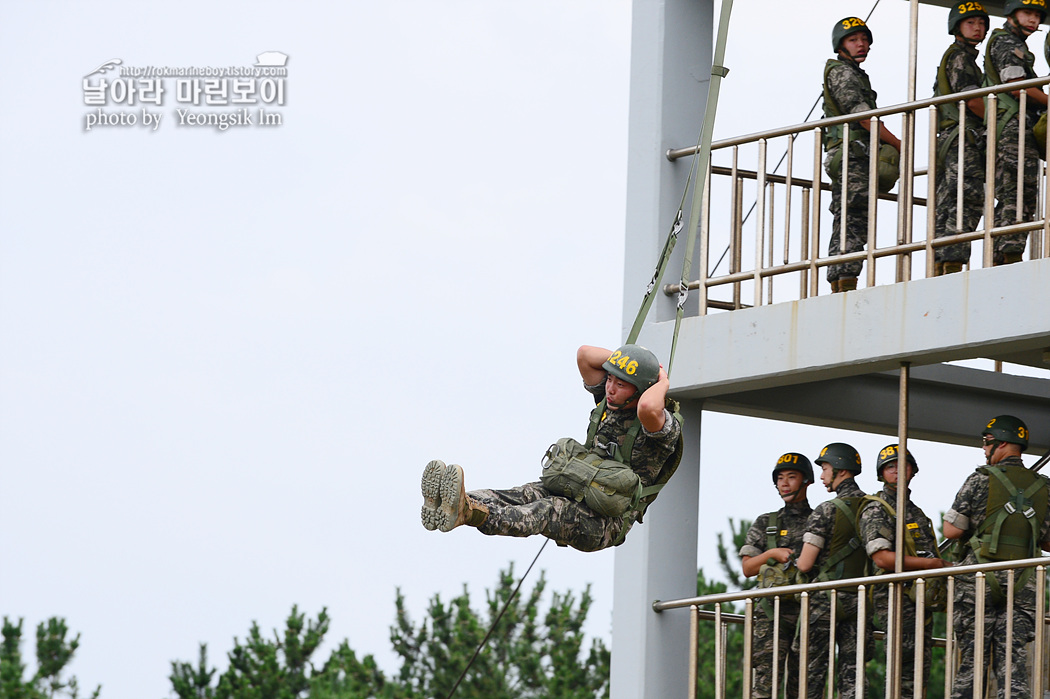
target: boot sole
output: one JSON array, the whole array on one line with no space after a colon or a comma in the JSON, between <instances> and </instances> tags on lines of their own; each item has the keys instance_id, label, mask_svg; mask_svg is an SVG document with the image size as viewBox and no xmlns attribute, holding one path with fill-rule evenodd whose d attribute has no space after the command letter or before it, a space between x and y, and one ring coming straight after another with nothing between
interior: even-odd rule
<instances>
[{"instance_id":1,"label":"boot sole","mask_svg":"<svg viewBox=\"0 0 1050 699\"><path fill-rule=\"evenodd\" d=\"M464 491L463 483L464 477L462 468L456 464L452 464L445 467L444 475L441 481L440 492L440 512L442 517L438 524L438 529L443 532L449 532L461 523L460 518L460 513L462 509L462 498Z\"/></svg>"},{"instance_id":2,"label":"boot sole","mask_svg":"<svg viewBox=\"0 0 1050 699\"><path fill-rule=\"evenodd\" d=\"M446 470L446 466L443 461L435 460L428 463L424 470L421 480L421 489L424 501L421 511L421 520L424 527L428 530L432 531L437 529L440 523L445 520L441 510L441 486Z\"/></svg>"}]
</instances>

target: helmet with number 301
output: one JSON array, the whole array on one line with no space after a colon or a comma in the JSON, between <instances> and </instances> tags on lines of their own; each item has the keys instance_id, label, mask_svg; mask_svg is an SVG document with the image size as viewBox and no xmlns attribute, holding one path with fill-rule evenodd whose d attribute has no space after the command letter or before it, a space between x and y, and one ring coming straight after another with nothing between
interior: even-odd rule
<instances>
[{"instance_id":1,"label":"helmet with number 301","mask_svg":"<svg viewBox=\"0 0 1050 699\"><path fill-rule=\"evenodd\" d=\"M820 464L827 463L835 470L843 470L858 474L862 471L860 455L854 447L844 443L831 443L824 447L817 459L815 459L815 463Z\"/></svg>"},{"instance_id":2,"label":"helmet with number 301","mask_svg":"<svg viewBox=\"0 0 1050 699\"><path fill-rule=\"evenodd\" d=\"M971 17L980 17L984 19L985 30L987 31L990 26L989 16L983 5L975 0L965 2L961 2L953 5L948 16L948 35L955 35L959 24L964 20Z\"/></svg>"},{"instance_id":3,"label":"helmet with number 301","mask_svg":"<svg viewBox=\"0 0 1050 699\"><path fill-rule=\"evenodd\" d=\"M774 485L776 485L779 472L792 470L800 472L803 475L805 483L814 483L814 473L810 460L802 454L792 452L781 455L772 471L772 478Z\"/></svg>"},{"instance_id":4,"label":"helmet with number 301","mask_svg":"<svg viewBox=\"0 0 1050 699\"><path fill-rule=\"evenodd\" d=\"M610 374L634 386L638 389L639 394L654 385L659 377L660 363L656 356L648 349L639 345L628 344L620 347L604 362L603 369Z\"/></svg>"},{"instance_id":5,"label":"helmet with number 301","mask_svg":"<svg viewBox=\"0 0 1050 699\"><path fill-rule=\"evenodd\" d=\"M846 17L835 24L832 33L832 43L833 51L837 53L839 50L842 42L846 37L859 32L864 32L867 36L869 45L873 44L873 36L865 21L857 17Z\"/></svg>"},{"instance_id":6,"label":"helmet with number 301","mask_svg":"<svg viewBox=\"0 0 1050 699\"><path fill-rule=\"evenodd\" d=\"M1041 22L1046 18L1047 10L1046 0L1006 0L1003 10L1003 14L1008 17L1018 10L1029 10L1041 13Z\"/></svg>"},{"instance_id":7,"label":"helmet with number 301","mask_svg":"<svg viewBox=\"0 0 1050 699\"><path fill-rule=\"evenodd\" d=\"M982 432L982 436L987 435L1000 442L1014 443L1020 445L1022 450L1026 450L1028 446L1029 433L1026 424L1018 418L1010 415L1001 415L992 419Z\"/></svg>"}]
</instances>

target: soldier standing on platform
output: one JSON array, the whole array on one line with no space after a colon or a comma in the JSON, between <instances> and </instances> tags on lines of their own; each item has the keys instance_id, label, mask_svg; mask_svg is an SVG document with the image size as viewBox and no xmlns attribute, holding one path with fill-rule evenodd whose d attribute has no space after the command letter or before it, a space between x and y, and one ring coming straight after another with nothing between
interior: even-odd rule
<instances>
[{"instance_id":1,"label":"soldier standing on platform","mask_svg":"<svg viewBox=\"0 0 1050 699\"><path fill-rule=\"evenodd\" d=\"M811 510L807 497L808 486L815 481L812 466L807 456L797 453L786 453L779 458L772 472L772 479L784 506L777 511L760 515L748 531L744 545L739 551L744 575L748 577L758 576L760 588L798 583L795 563L802 549L802 539ZM774 660L774 605L771 599L764 600L755 613L752 664L754 669L753 696L757 699L769 699L780 694L772 688L774 665L779 668L778 682L782 687L787 677L786 697L793 698L797 696L798 670L798 655L790 650L795 635L800 605L790 596L780 598L777 654Z\"/></svg>"},{"instance_id":2,"label":"soldier standing on platform","mask_svg":"<svg viewBox=\"0 0 1050 699\"><path fill-rule=\"evenodd\" d=\"M810 580L818 582L860 577L864 576L868 560L858 536L856 517L865 495L853 478L861 473L861 459L856 449L844 443L833 443L826 446L815 461L822 467L821 481L836 497L817 506L807 522L807 530L803 537L803 550L797 562L798 569L804 573L814 569L819 573ZM858 621L857 594L853 587L838 590L835 629L835 637L838 648L838 694L840 699L852 699L865 693L856 689L856 674ZM830 646L830 596L824 593L816 593L811 597L808 642L807 699L822 699L828 671ZM869 612L863 648L865 658L870 658L873 647L873 638ZM798 643L805 630L800 630Z\"/></svg>"},{"instance_id":3,"label":"soldier standing on platform","mask_svg":"<svg viewBox=\"0 0 1050 699\"><path fill-rule=\"evenodd\" d=\"M849 125L849 139L846 201L842 202L843 125L826 128L824 139L826 155L824 166L832 181L832 195L830 208L834 221L829 246L829 256L840 255L841 216L845 216L846 226L845 252L864 250L868 236L868 215L870 118ZM864 21L856 17L847 17L835 24L832 34L832 46L837 58L827 60L824 72L823 91L824 117L830 117L863 112L876 108L876 92L872 90L868 76L860 66L866 59L874 37ZM827 278L834 293L856 289L862 263L857 261L828 266ZM900 142L880 120L879 125L879 140L900 151Z\"/></svg>"},{"instance_id":4,"label":"soldier standing on platform","mask_svg":"<svg viewBox=\"0 0 1050 699\"><path fill-rule=\"evenodd\" d=\"M964 131L960 134L960 116L958 102L946 103L938 106L939 131L937 137L936 201L935 234L937 238L976 230L984 211L985 157L984 99L979 97L965 101ZM989 17L981 3L974 1L953 5L948 18L948 33L956 38L944 53L938 68L934 95L946 95L980 88L984 82L984 75L976 62L978 54L977 46L983 41L989 28ZM970 259L970 243L958 243L934 249L936 275L959 272ZM958 215L958 184L960 180L958 149L960 138L964 142L961 179L963 183L961 224Z\"/></svg>"},{"instance_id":5,"label":"soldier standing on platform","mask_svg":"<svg viewBox=\"0 0 1050 699\"><path fill-rule=\"evenodd\" d=\"M1041 88L1027 88L1026 123L1020 123L1020 91L998 93L996 133L997 144L995 182L996 205L994 221L996 228L1034 220L1038 193L1039 170L1039 154L1032 128L1047 105L1047 95ZM985 59L986 85L998 85L1037 77L1033 67L1035 56L1028 49L1026 39L1038 29L1046 14L1045 0L1007 0L1004 6L1007 19L1003 27L993 31L986 46ZM1019 262L1025 249L1027 232L995 237L993 259L995 266ZM1022 201L1018 206L1018 164L1023 162ZM1025 137L1023 154L1020 149L1020 136L1023 132Z\"/></svg>"},{"instance_id":6,"label":"soldier standing on platform","mask_svg":"<svg viewBox=\"0 0 1050 699\"><path fill-rule=\"evenodd\" d=\"M931 520L910 498L910 481L918 471L917 462L908 450L904 472L900 469L899 444L885 446L880 452L876 468L878 480L886 484L878 495L868 496L859 516L859 530L867 553L880 571L892 573L895 569L897 516L896 512L899 483L903 480L907 492L902 567L903 571L938 569L950 564L940 558L937 552L937 541ZM903 697L913 697L914 691L916 637L915 622L916 614L915 587L913 583L904 585L901 610L901 689ZM925 617L923 655L923 687L927 687L932 651L932 612L932 604L924 607ZM888 631L888 589L886 585L876 585L874 589L874 613L882 629ZM935 589L944 591L944 577L927 580L927 593L923 596L933 602L944 602L943 595L938 599L928 592Z\"/></svg>"}]
</instances>

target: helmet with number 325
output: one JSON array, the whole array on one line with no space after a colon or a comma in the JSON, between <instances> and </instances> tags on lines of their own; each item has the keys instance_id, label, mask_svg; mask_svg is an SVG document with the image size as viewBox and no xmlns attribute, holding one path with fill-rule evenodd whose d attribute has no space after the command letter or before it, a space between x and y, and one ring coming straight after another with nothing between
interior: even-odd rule
<instances>
[{"instance_id":1,"label":"helmet with number 325","mask_svg":"<svg viewBox=\"0 0 1050 699\"><path fill-rule=\"evenodd\" d=\"M622 346L612 353L603 365L603 369L610 374L636 387L640 393L654 385L659 377L660 363L656 356L648 349L639 345L628 344Z\"/></svg>"},{"instance_id":2,"label":"helmet with number 325","mask_svg":"<svg viewBox=\"0 0 1050 699\"><path fill-rule=\"evenodd\" d=\"M971 17L979 17L983 18L986 32L989 28L989 15L981 3L972 0L970 1L957 3L952 6L948 18L948 35L955 35L959 24L964 20Z\"/></svg>"},{"instance_id":3,"label":"helmet with number 325","mask_svg":"<svg viewBox=\"0 0 1050 699\"><path fill-rule=\"evenodd\" d=\"M1007 0L1004 4L1003 11L1003 16L1009 16L1018 10L1029 10L1041 13L1041 22L1046 19L1047 9L1046 0Z\"/></svg>"}]
</instances>

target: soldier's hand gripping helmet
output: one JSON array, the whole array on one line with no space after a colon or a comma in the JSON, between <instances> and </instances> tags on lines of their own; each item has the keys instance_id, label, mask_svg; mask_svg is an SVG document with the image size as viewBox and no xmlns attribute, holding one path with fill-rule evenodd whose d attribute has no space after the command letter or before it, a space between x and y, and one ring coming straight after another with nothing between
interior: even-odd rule
<instances>
[{"instance_id":1,"label":"soldier's hand gripping helmet","mask_svg":"<svg viewBox=\"0 0 1050 699\"><path fill-rule=\"evenodd\" d=\"M1016 10L1029 10L1039 12L1041 16L1040 22L1046 19L1047 9L1046 0L1006 0L1004 4L1003 14L1009 18Z\"/></svg>"},{"instance_id":2,"label":"soldier's hand gripping helmet","mask_svg":"<svg viewBox=\"0 0 1050 699\"><path fill-rule=\"evenodd\" d=\"M828 463L834 471L843 470L859 475L862 469L860 456L856 449L846 443L831 443L823 448L815 463L819 464Z\"/></svg>"},{"instance_id":3,"label":"soldier's hand gripping helmet","mask_svg":"<svg viewBox=\"0 0 1050 699\"><path fill-rule=\"evenodd\" d=\"M802 454L790 452L781 455L772 471L772 481L775 486L777 483L778 474L782 471L792 470L800 472L803 475L805 483L810 484L814 482L814 473L810 460Z\"/></svg>"},{"instance_id":4,"label":"soldier's hand gripping helmet","mask_svg":"<svg viewBox=\"0 0 1050 699\"><path fill-rule=\"evenodd\" d=\"M898 462L899 444L891 444L880 450L876 467L878 481L883 481L883 470L886 465L891 463ZM907 462L912 465L914 473L917 473L919 469L916 461L909 449L906 455Z\"/></svg>"},{"instance_id":5,"label":"soldier's hand gripping helmet","mask_svg":"<svg viewBox=\"0 0 1050 699\"><path fill-rule=\"evenodd\" d=\"M1026 424L1018 418L1010 415L1001 415L992 419L982 432L982 436L989 436L996 442L1012 443L1020 445L1022 451L1027 450L1029 433Z\"/></svg>"},{"instance_id":6,"label":"soldier's hand gripping helmet","mask_svg":"<svg viewBox=\"0 0 1050 699\"><path fill-rule=\"evenodd\" d=\"M863 19L856 17L846 17L836 23L833 29L831 38L832 42L833 52L838 53L842 42L845 38L855 33L862 32L866 34L868 39L869 45L873 44L873 36Z\"/></svg>"},{"instance_id":7,"label":"soldier's hand gripping helmet","mask_svg":"<svg viewBox=\"0 0 1050 699\"><path fill-rule=\"evenodd\" d=\"M660 372L660 363L656 356L649 350L639 345L629 344L622 346L612 353L604 363L603 368L607 373L637 387L637 393L629 400L634 400L658 381Z\"/></svg>"},{"instance_id":8,"label":"soldier's hand gripping helmet","mask_svg":"<svg viewBox=\"0 0 1050 699\"><path fill-rule=\"evenodd\" d=\"M965 2L953 4L948 17L948 35L956 35L959 24L965 19L972 17L979 17L983 18L986 32L990 27L990 23L989 16L984 7L977 0Z\"/></svg>"}]
</instances>

